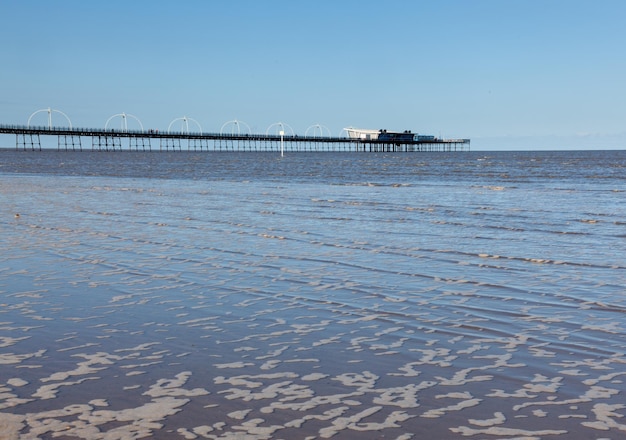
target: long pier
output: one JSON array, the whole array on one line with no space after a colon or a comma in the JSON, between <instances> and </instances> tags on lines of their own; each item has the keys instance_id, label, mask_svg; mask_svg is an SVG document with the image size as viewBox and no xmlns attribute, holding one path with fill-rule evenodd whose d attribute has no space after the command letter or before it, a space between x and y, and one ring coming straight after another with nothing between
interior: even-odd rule
<instances>
[{"instance_id":1,"label":"long pier","mask_svg":"<svg viewBox=\"0 0 626 440\"><path fill-rule=\"evenodd\" d=\"M242 134L162 132L155 130L125 130L32 126L0 125L0 134L13 134L16 138L16 150L42 151L41 137L57 137L57 150L72 151L151 151L156 150L158 145L158 151L230 151L234 152L253 151L277 151L294 152L298 151L363 152L423 152L436 151L440 152L469 151L470 139L393 140L354 139L346 137L304 136L294 135ZM82 143L88 138L85 148Z\"/></svg>"}]
</instances>

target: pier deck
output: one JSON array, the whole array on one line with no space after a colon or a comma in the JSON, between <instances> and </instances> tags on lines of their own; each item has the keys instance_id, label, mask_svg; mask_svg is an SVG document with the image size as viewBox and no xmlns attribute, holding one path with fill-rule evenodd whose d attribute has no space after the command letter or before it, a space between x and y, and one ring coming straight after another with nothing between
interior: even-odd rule
<instances>
[{"instance_id":1,"label":"pier deck","mask_svg":"<svg viewBox=\"0 0 626 440\"><path fill-rule=\"evenodd\" d=\"M130 151L216 151L326 151L381 152L469 151L470 139L396 140L392 142L383 140L353 139L346 137L335 137L257 134L192 133L172 132L161 132L157 130L142 131L80 128L48 127L37 127L14 125L0 125L0 134L14 134L16 138L16 150L42 150L41 137L57 137L57 150ZM90 138L85 147L82 142Z\"/></svg>"}]
</instances>

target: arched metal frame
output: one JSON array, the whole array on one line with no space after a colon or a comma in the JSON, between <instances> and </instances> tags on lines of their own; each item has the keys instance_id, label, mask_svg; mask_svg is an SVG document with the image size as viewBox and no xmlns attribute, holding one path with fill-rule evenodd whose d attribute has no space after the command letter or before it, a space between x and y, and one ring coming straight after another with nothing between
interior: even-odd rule
<instances>
[{"instance_id":1,"label":"arched metal frame","mask_svg":"<svg viewBox=\"0 0 626 440\"><path fill-rule=\"evenodd\" d=\"M220 135L224 135L224 128L230 126L232 126L231 135L241 135L241 127L242 125L246 127L248 132L243 134L251 134L251 130L249 125L243 121L240 121L235 119L235 120L228 121L223 124L220 130ZM237 130L235 133L235 126Z\"/></svg>"},{"instance_id":2,"label":"arched metal frame","mask_svg":"<svg viewBox=\"0 0 626 440\"><path fill-rule=\"evenodd\" d=\"M65 117L67 120L69 124L69 128L72 129L72 124L70 119L66 114L59 110L55 109L53 109L49 107L49 108L45 109L41 109L36 111L30 115L27 122L27 126L30 127L30 123L32 118L37 114L43 112L47 112L48 114L48 128L51 129L52 127L52 113L58 113Z\"/></svg>"},{"instance_id":3,"label":"arched metal frame","mask_svg":"<svg viewBox=\"0 0 626 440\"><path fill-rule=\"evenodd\" d=\"M141 128L141 132L144 132L144 128L143 125L139 119L135 116L131 114L123 113L119 113L121 114L116 114L112 116L108 119L107 120L105 124L105 130L108 129L108 125L111 120L117 117L121 117L121 128L123 132L128 132L128 128L127 117L130 117L137 121L139 125Z\"/></svg>"},{"instance_id":4,"label":"arched metal frame","mask_svg":"<svg viewBox=\"0 0 626 440\"><path fill-rule=\"evenodd\" d=\"M281 130L282 131L284 135L290 135L287 133L287 129L291 132L290 136L295 136L295 133L291 126L285 123L281 122L277 122L272 124L268 127L266 131L266 135L269 135L271 130L274 128L276 129L275 135L280 135Z\"/></svg>"},{"instance_id":5,"label":"arched metal frame","mask_svg":"<svg viewBox=\"0 0 626 440\"><path fill-rule=\"evenodd\" d=\"M309 137L309 131L313 129L311 138L312 137L325 137L325 133L327 133L327 137L332 137L332 133L329 128L325 126L318 123L313 125L309 126L305 132L305 137ZM319 129L319 136L317 136L318 131Z\"/></svg>"},{"instance_id":6,"label":"arched metal frame","mask_svg":"<svg viewBox=\"0 0 626 440\"><path fill-rule=\"evenodd\" d=\"M167 134L171 133L171 128L173 124L179 121L182 121L182 125L184 126L180 127L185 129L180 131L182 132L181 133L187 134L191 133L189 131L189 121L194 122L192 123L196 124L199 129L199 134L202 135L203 131L202 127L199 123L199 122L192 118L186 117L188 116L184 116L175 119L171 121L168 127Z\"/></svg>"}]
</instances>

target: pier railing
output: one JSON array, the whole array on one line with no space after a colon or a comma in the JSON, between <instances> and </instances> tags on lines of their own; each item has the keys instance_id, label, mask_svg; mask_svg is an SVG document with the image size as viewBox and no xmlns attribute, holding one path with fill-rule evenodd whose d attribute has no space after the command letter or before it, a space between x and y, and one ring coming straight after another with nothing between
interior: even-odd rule
<instances>
[{"instance_id":1,"label":"pier railing","mask_svg":"<svg viewBox=\"0 0 626 440\"><path fill-rule=\"evenodd\" d=\"M342 137L256 134L235 134L188 132L165 132L157 130L126 130L67 127L9 125L0 125L0 134L12 134L16 136L16 150L42 150L41 136L57 136L57 150L83 150L83 139L91 138L91 147L86 149L97 151L153 151L153 140L160 151L333 151L376 152L462 151L469 151L470 139L386 140L356 139Z\"/></svg>"}]
</instances>

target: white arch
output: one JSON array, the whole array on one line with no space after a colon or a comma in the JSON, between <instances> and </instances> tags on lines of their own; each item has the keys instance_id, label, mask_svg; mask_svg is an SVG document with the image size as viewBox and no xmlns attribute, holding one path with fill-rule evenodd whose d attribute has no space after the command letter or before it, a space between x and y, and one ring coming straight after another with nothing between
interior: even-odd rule
<instances>
[{"instance_id":1,"label":"white arch","mask_svg":"<svg viewBox=\"0 0 626 440\"><path fill-rule=\"evenodd\" d=\"M184 117L177 118L172 121L171 122L168 127L168 133L170 133L171 126L178 121L182 121L182 128L184 129L180 131L183 133L189 134L189 121L190 121L196 124L199 129L199 134L202 134L203 131L201 126L195 119L187 117L188 116L182 116Z\"/></svg>"},{"instance_id":2,"label":"white arch","mask_svg":"<svg viewBox=\"0 0 626 440\"><path fill-rule=\"evenodd\" d=\"M318 123L318 124L311 125L305 132L305 137L308 136L309 130L313 130L312 138L313 137L324 137L324 133L326 132L328 133L328 137L332 137L332 133L329 128ZM317 136L318 131L319 129L319 136Z\"/></svg>"},{"instance_id":3,"label":"white arch","mask_svg":"<svg viewBox=\"0 0 626 440\"><path fill-rule=\"evenodd\" d=\"M266 131L266 135L269 135L270 130L274 127L276 127L276 135L280 134L282 131L285 135L289 135L286 131L287 128L291 133L291 136L294 136L295 134L292 128L288 124L281 122L271 124Z\"/></svg>"},{"instance_id":4,"label":"white arch","mask_svg":"<svg viewBox=\"0 0 626 440\"><path fill-rule=\"evenodd\" d=\"M141 132L145 131L144 130L143 124L141 122L137 117L131 114L121 113L120 114L116 114L112 116L106 121L105 126L105 130L108 129L108 125L111 120L117 117L121 117L122 119L121 123L123 132L127 132L128 130L127 117L130 117L136 120L139 124L141 128Z\"/></svg>"},{"instance_id":5,"label":"white arch","mask_svg":"<svg viewBox=\"0 0 626 440\"><path fill-rule=\"evenodd\" d=\"M70 119L66 114L59 110L48 108L46 109L42 109L38 110L31 114L29 118L28 119L27 126L30 127L30 123L33 116L41 112L47 112L48 114L48 128L51 129L52 127L52 113L56 112L64 116L67 120L69 124L69 128L72 129L72 124Z\"/></svg>"},{"instance_id":6,"label":"white arch","mask_svg":"<svg viewBox=\"0 0 626 440\"><path fill-rule=\"evenodd\" d=\"M220 130L220 135L222 135L225 127L229 126L227 125L232 125L232 130L230 134L235 136L235 134L239 135L241 134L241 126L242 124L246 127L248 132L247 134L251 134L251 130L248 124L243 121L233 120L232 121L228 121L222 125L221 129ZM235 133L235 127L237 128L237 132Z\"/></svg>"}]
</instances>

